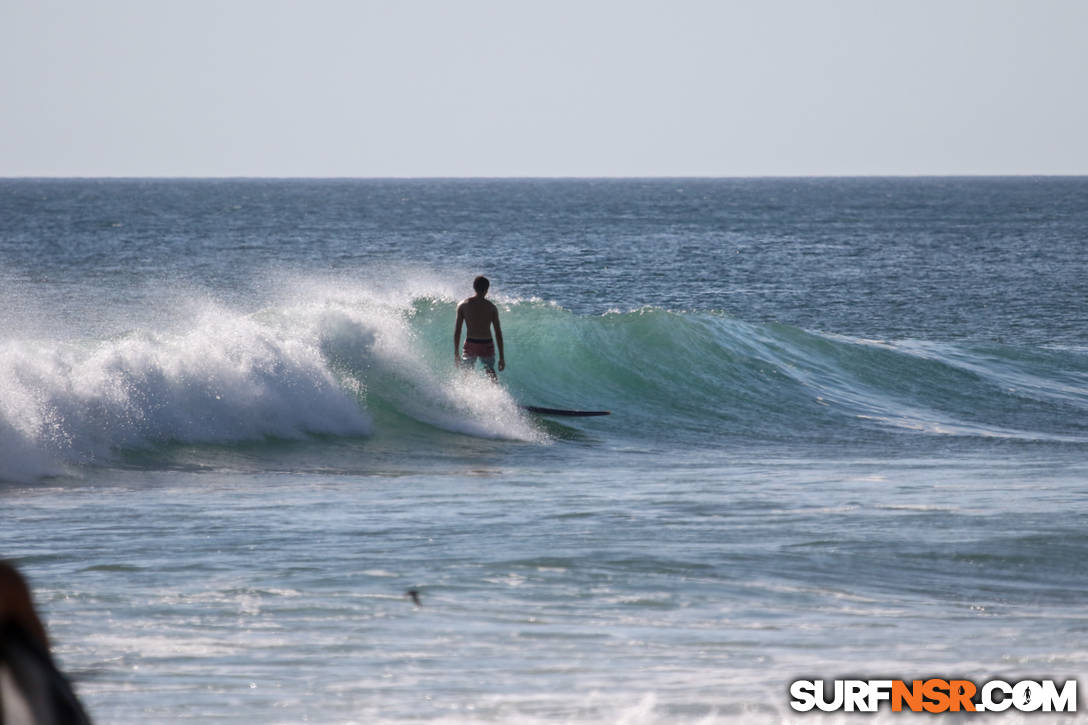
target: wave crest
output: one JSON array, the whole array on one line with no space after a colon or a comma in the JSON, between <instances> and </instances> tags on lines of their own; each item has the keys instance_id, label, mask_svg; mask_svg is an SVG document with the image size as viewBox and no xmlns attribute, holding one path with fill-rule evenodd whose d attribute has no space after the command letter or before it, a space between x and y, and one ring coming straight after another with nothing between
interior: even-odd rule
<instances>
[{"instance_id":1,"label":"wave crest","mask_svg":"<svg viewBox=\"0 0 1088 725\"><path fill-rule=\"evenodd\" d=\"M267 439L296 439L312 435L367 436L373 432L436 429L480 437L546 442L549 437L523 414L518 402L555 407L612 409L609 435L698 446L718 446L730 438L776 444L887 440L889 436L941 436L1088 443L1088 358L1083 351L856 339L772 324L755 325L713 312L677 312L654 308L580 316L547 301L498 299L506 335L508 368L498 387L481 375L458 372L450 358L454 302L446 293L381 294L364 286L312 282L303 290L288 290L285 300L249 315L208 304L178 331L146 329L105 340L0 340L0 480L25 480L62 473L67 466L108 462L120 450L174 442L220 444Z\"/></svg>"}]
</instances>

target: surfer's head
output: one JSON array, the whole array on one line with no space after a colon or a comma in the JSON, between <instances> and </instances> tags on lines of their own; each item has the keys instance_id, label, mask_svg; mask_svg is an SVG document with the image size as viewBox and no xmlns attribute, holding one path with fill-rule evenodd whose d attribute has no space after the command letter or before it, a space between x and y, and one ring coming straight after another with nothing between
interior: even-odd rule
<instances>
[{"instance_id":1,"label":"surfer's head","mask_svg":"<svg viewBox=\"0 0 1088 725\"><path fill-rule=\"evenodd\" d=\"M488 292L490 281L485 277L481 275L475 278L473 282L473 287L476 293L482 296Z\"/></svg>"}]
</instances>

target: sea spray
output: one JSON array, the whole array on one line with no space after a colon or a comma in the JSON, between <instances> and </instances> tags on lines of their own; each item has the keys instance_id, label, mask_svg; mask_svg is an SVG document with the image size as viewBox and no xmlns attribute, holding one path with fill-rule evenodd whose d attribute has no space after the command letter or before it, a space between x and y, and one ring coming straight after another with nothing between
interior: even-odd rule
<instances>
[{"instance_id":1,"label":"sea spray","mask_svg":"<svg viewBox=\"0 0 1088 725\"><path fill-rule=\"evenodd\" d=\"M4 447L20 449L31 448L43 463L37 467L27 465L27 454L6 458L0 469L0 479L25 479L28 474L54 474L58 463L82 464L107 462L115 450L166 442L223 443L272 437L297 438L307 434L366 435L372 430L369 418L332 374L317 348L250 317L219 310L196 321L188 332L178 335L142 331L106 341L38 342L7 340L0 349L0 383L4 391L3 423Z\"/></svg>"},{"instance_id":2,"label":"sea spray","mask_svg":"<svg viewBox=\"0 0 1088 725\"><path fill-rule=\"evenodd\" d=\"M246 314L209 303L191 306L198 311L186 330L171 320L168 331L139 330L105 340L7 340L0 344L0 387L5 391L0 406L0 480L29 480L66 471L65 466L107 463L120 451L167 443L224 444L267 439L299 439L309 435L368 436L375 430L370 406L382 414L405 417L436 428L473 436L542 442L548 437L530 422L508 391L477 373L457 369L448 355L439 360L411 323L411 309L368 295L332 296L313 302L298 301Z\"/></svg>"},{"instance_id":3,"label":"sea spray","mask_svg":"<svg viewBox=\"0 0 1088 725\"><path fill-rule=\"evenodd\" d=\"M320 331L320 345L327 359L343 378L364 389L368 406L412 419L447 431L481 437L543 442L547 437L531 424L507 389L488 380L481 372L456 367L452 350L452 303L430 301L437 308L450 308L443 348L436 338L438 334L426 334L414 324L418 309L416 300L402 307L383 299L346 299L338 295L320 303L294 307L287 313L299 326Z\"/></svg>"}]
</instances>

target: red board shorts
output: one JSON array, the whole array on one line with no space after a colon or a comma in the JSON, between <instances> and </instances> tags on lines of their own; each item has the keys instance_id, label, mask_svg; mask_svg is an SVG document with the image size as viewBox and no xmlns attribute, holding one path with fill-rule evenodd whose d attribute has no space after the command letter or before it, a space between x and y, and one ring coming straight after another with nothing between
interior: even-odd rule
<instances>
[{"instance_id":1,"label":"red board shorts","mask_svg":"<svg viewBox=\"0 0 1088 725\"><path fill-rule=\"evenodd\" d=\"M481 339L467 338L463 346L461 358L462 363L472 367L475 365L476 360L480 360L487 371L493 374L495 365L495 352L493 340L489 338L485 339Z\"/></svg>"}]
</instances>

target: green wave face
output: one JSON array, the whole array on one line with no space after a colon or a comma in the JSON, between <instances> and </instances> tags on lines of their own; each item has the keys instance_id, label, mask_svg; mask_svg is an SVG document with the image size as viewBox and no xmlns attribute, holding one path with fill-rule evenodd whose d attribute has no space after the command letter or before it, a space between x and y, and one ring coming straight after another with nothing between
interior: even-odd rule
<instances>
[{"instance_id":1,"label":"green wave face","mask_svg":"<svg viewBox=\"0 0 1088 725\"><path fill-rule=\"evenodd\" d=\"M864 340L776 325L752 325L719 313L670 311L652 308L594 316L577 315L545 302L519 301L501 306L508 367L503 380L518 400L559 407L612 409L622 434L636 437L701 440L716 436L776 441L877 440L896 435L1088 442L1084 413L1088 405L1088 358L1082 352L928 342ZM452 334L453 304L417 299L410 310L411 325L428 355L440 360Z\"/></svg>"}]
</instances>

